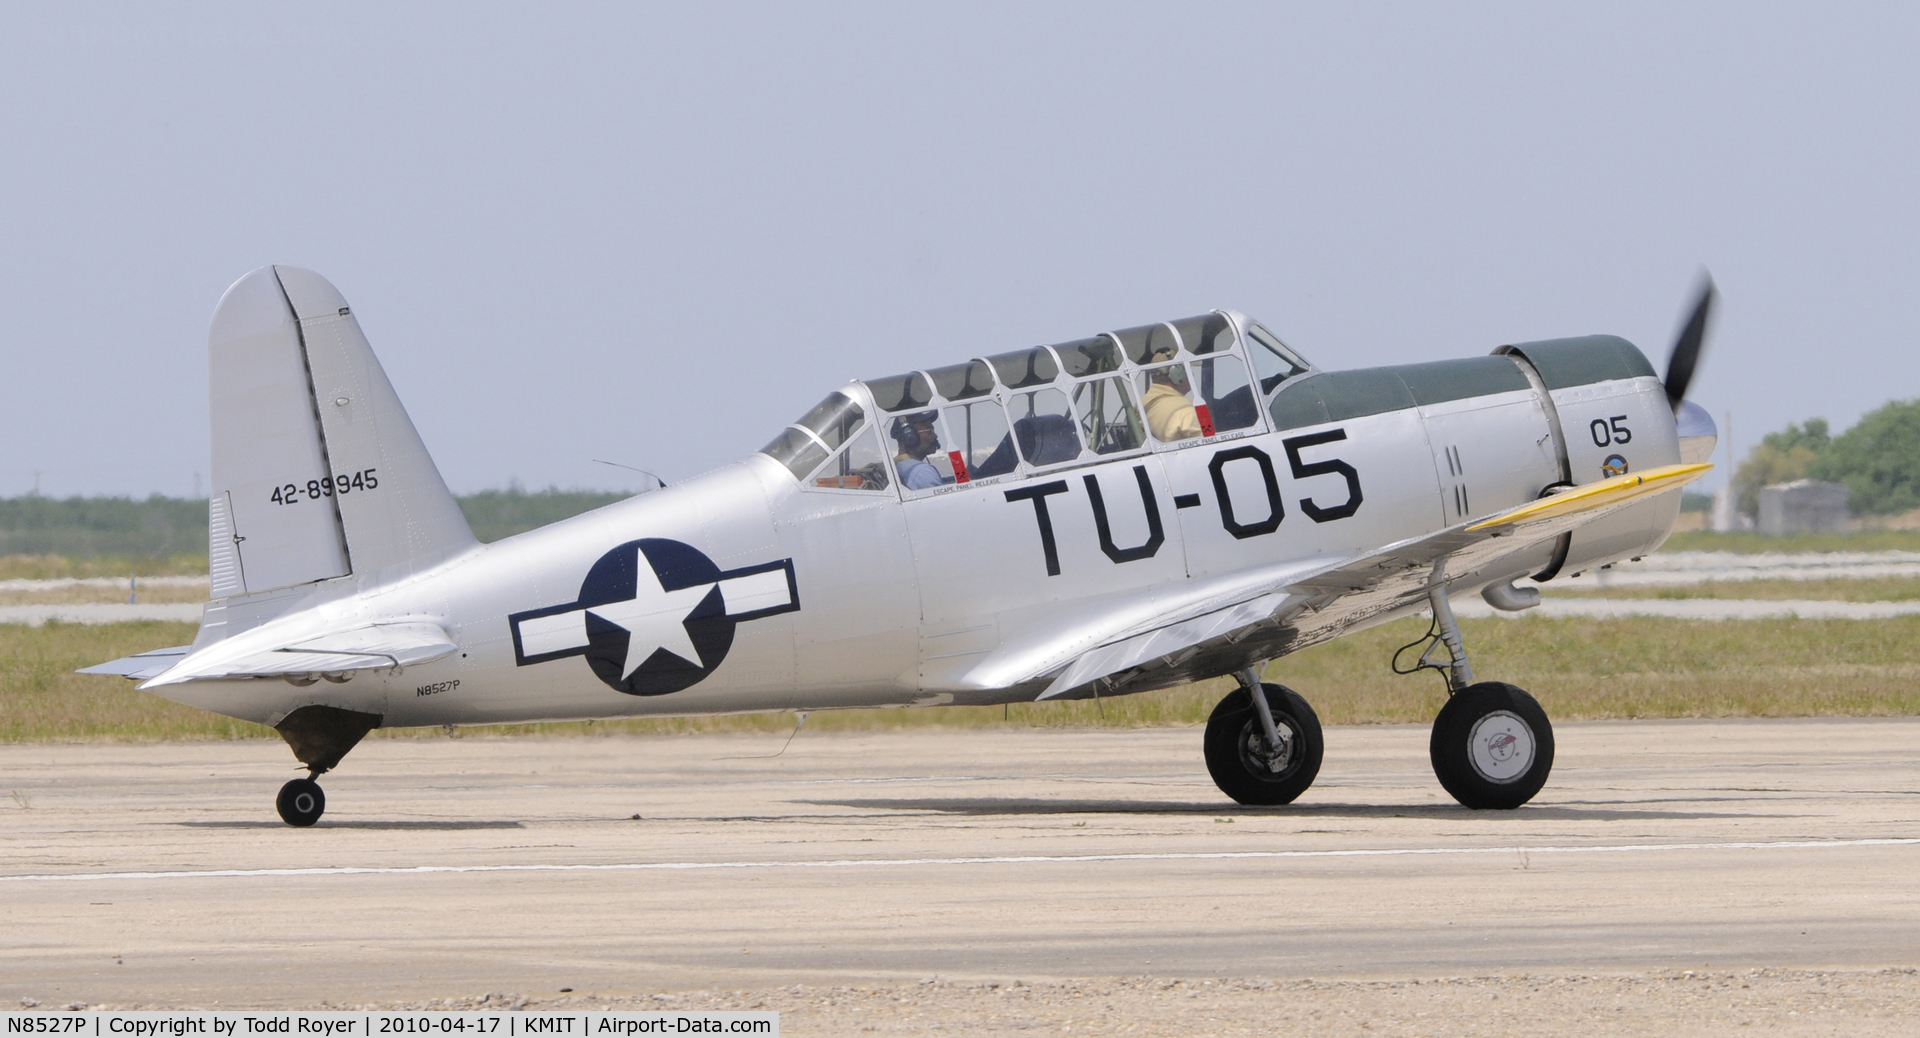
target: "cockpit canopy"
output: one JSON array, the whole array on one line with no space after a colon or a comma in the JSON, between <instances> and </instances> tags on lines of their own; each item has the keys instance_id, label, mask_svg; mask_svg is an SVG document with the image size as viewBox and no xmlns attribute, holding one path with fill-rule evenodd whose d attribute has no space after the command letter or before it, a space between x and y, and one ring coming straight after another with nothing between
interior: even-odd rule
<instances>
[{"instance_id":1,"label":"cockpit canopy","mask_svg":"<svg viewBox=\"0 0 1920 1038\"><path fill-rule=\"evenodd\" d=\"M853 383L825 399L761 450L810 488L883 492L897 486L911 497L947 486L1014 476L1199 441L1260 432L1262 405L1282 383L1312 369L1270 332L1241 315L1218 310L1205 315L1100 334L1090 338L981 357L967 362Z\"/></svg>"}]
</instances>

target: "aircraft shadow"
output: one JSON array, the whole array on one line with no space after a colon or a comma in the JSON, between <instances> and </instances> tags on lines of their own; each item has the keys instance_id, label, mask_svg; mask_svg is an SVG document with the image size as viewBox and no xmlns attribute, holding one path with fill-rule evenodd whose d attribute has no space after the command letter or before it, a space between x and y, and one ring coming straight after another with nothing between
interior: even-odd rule
<instances>
[{"instance_id":1,"label":"aircraft shadow","mask_svg":"<svg viewBox=\"0 0 1920 1038\"><path fill-rule=\"evenodd\" d=\"M796 800L792 803L945 815L994 816L1084 814L1160 815L1200 815L1222 817L1377 818L1410 817L1511 819L1528 820L1697 820L1731 818L1784 817L1740 812L1683 811L1667 809L1619 809L1541 805L1525 807L1515 812L1471 811L1457 804L1399 805L1309 803L1256 808L1237 804L1104 800L1098 801L984 797L965 798Z\"/></svg>"},{"instance_id":2,"label":"aircraft shadow","mask_svg":"<svg viewBox=\"0 0 1920 1038\"><path fill-rule=\"evenodd\" d=\"M319 829L330 828L380 830L415 830L432 831L517 829L525 828L524 823L516 821L334 821L322 820L313 827ZM277 829L288 828L283 822L264 820L237 820L233 821L177 821L169 824L186 827L218 829Z\"/></svg>"}]
</instances>

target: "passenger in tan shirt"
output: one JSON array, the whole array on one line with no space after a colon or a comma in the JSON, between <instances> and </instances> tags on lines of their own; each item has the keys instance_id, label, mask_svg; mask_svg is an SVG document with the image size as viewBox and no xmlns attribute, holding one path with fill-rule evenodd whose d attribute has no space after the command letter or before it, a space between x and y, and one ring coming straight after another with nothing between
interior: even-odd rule
<instances>
[{"instance_id":1,"label":"passenger in tan shirt","mask_svg":"<svg viewBox=\"0 0 1920 1038\"><path fill-rule=\"evenodd\" d=\"M1186 379L1184 370L1179 364L1148 372L1149 385L1142 397L1142 405L1148 425L1157 441L1168 442L1201 436L1202 431L1194 405L1185 392Z\"/></svg>"}]
</instances>

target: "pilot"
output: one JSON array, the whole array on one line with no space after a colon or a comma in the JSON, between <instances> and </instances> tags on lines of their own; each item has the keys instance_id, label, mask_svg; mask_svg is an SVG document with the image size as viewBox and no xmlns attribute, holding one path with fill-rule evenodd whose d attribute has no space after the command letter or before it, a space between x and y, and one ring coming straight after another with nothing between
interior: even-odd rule
<instances>
[{"instance_id":1,"label":"pilot","mask_svg":"<svg viewBox=\"0 0 1920 1038\"><path fill-rule=\"evenodd\" d=\"M1148 372L1149 385L1142 397L1142 404L1149 427L1157 440L1167 442L1200 436L1202 431L1194 405L1185 393L1187 381L1183 365L1171 365ZM1172 360L1172 350L1161 350L1154 355L1153 361Z\"/></svg>"},{"instance_id":2,"label":"pilot","mask_svg":"<svg viewBox=\"0 0 1920 1038\"><path fill-rule=\"evenodd\" d=\"M941 448L935 426L935 416L933 411L923 411L895 418L889 429L900 448L895 460L900 482L909 490L925 489L953 482L952 478L944 475L924 458Z\"/></svg>"}]
</instances>

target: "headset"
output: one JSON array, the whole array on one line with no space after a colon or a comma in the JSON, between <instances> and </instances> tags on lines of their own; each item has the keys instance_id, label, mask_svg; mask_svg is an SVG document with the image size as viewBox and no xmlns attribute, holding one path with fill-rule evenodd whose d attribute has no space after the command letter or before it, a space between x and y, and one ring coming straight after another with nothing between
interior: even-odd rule
<instances>
[{"instance_id":1,"label":"headset","mask_svg":"<svg viewBox=\"0 0 1920 1038\"><path fill-rule=\"evenodd\" d=\"M898 443L901 449L913 457L929 452L938 442L937 433L930 427L924 438L917 427L922 424L932 427L935 422L935 413L929 410L900 416L893 419L890 428L890 434Z\"/></svg>"}]
</instances>

